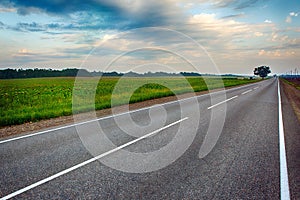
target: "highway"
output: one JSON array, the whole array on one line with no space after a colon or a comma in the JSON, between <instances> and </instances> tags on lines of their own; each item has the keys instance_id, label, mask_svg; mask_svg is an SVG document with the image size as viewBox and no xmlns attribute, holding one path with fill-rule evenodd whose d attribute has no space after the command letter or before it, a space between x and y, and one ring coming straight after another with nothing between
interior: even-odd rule
<instances>
[{"instance_id":1,"label":"highway","mask_svg":"<svg viewBox=\"0 0 300 200\"><path fill-rule=\"evenodd\" d=\"M299 162L295 160L299 154L297 143L294 139L300 131L299 125L282 91L281 90L282 101L278 95L278 78L272 78L267 80L226 90L226 93L219 92L167 103L86 122L8 138L0 139L0 157L1 161L0 172L1 179L0 188L0 199L28 199L281 199L299 199ZM284 116L281 122L281 108Z\"/></svg>"}]
</instances>

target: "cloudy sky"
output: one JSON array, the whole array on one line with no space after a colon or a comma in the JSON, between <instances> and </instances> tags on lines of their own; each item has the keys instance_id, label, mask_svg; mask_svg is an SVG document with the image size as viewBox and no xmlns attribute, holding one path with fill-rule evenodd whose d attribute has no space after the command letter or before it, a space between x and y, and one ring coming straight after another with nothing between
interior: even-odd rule
<instances>
[{"instance_id":1,"label":"cloudy sky","mask_svg":"<svg viewBox=\"0 0 300 200\"><path fill-rule=\"evenodd\" d=\"M0 5L0 68L52 68L57 69L71 67L84 67L90 70L103 71L117 70L122 72L131 71L145 72L149 71L198 71L202 73L214 73L213 64L220 73L252 74L253 68L262 65L267 65L271 67L273 73L283 73L296 68L300 71L300 0L200 0L196 1L186 0L81 0L1 0ZM106 65L116 58L118 58L109 69ZM194 70L189 66L187 60L198 67ZM88 61L84 65L82 61Z\"/></svg>"}]
</instances>

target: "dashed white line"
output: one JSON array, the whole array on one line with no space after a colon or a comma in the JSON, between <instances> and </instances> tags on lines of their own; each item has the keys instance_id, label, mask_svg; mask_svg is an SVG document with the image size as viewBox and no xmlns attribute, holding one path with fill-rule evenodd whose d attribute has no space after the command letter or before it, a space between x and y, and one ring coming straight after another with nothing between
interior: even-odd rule
<instances>
[{"instance_id":1,"label":"dashed white line","mask_svg":"<svg viewBox=\"0 0 300 200\"><path fill-rule=\"evenodd\" d=\"M288 175L287 167L286 154L285 145L284 132L282 114L281 99L280 88L279 79L278 82L278 102L279 122L279 142L280 162L280 194L281 200L289 200L290 198L289 186Z\"/></svg>"},{"instance_id":2,"label":"dashed white line","mask_svg":"<svg viewBox=\"0 0 300 200\"><path fill-rule=\"evenodd\" d=\"M253 90L255 90L259 88L260 87L257 87L253 88Z\"/></svg>"},{"instance_id":3,"label":"dashed white line","mask_svg":"<svg viewBox=\"0 0 300 200\"><path fill-rule=\"evenodd\" d=\"M208 110L212 108L222 104L233 99L237 98L239 96L235 96L233 97L232 97L223 101L213 105L207 108Z\"/></svg>"},{"instance_id":4,"label":"dashed white line","mask_svg":"<svg viewBox=\"0 0 300 200\"><path fill-rule=\"evenodd\" d=\"M248 90L242 93L242 95L244 95L252 91L252 89L251 89L249 90Z\"/></svg>"},{"instance_id":5,"label":"dashed white line","mask_svg":"<svg viewBox=\"0 0 300 200\"><path fill-rule=\"evenodd\" d=\"M63 175L75 170L86 165L117 151L135 143L146 138L156 134L161 131L166 129L179 123L183 121L188 119L188 117L186 117L179 120L161 128L143 136L129 142L113 149L97 156L78 164L74 166L64 170L58 173L39 181L26 187L12 193L8 195L1 198L0 200L6 200L16 196L27 191L36 187L52 180Z\"/></svg>"}]
</instances>

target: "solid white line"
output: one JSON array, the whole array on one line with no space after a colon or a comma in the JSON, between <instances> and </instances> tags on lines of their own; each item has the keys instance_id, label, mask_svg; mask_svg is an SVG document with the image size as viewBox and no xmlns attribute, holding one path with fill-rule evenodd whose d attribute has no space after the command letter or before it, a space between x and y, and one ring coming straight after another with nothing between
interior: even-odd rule
<instances>
[{"instance_id":1,"label":"solid white line","mask_svg":"<svg viewBox=\"0 0 300 200\"><path fill-rule=\"evenodd\" d=\"M153 135L159 132L177 124L183 121L188 119L188 117L186 117L184 118L179 120L161 128L143 136L131 141L104 153L92 158L74 166L64 170L58 173L39 181L26 187L12 193L8 195L1 198L1 200L4 200L9 199L16 196L20 194L36 187L52 180L63 175L75 170L88 164L106 156L137 142Z\"/></svg>"},{"instance_id":2,"label":"solid white line","mask_svg":"<svg viewBox=\"0 0 300 200\"><path fill-rule=\"evenodd\" d=\"M10 142L12 141L21 139L30 137L42 134L49 132L55 131L67 128L73 127L77 125L81 125L83 124L93 122L98 120L96 119L92 120L79 123L68 125L61 127L51 129L43 131L41 131L39 132L26 135L13 138L5 140L0 141L0 144Z\"/></svg>"},{"instance_id":3,"label":"solid white line","mask_svg":"<svg viewBox=\"0 0 300 200\"><path fill-rule=\"evenodd\" d=\"M242 95L244 95L252 91L252 89L251 89L249 90L248 90L242 93Z\"/></svg>"},{"instance_id":4,"label":"solid white line","mask_svg":"<svg viewBox=\"0 0 300 200\"><path fill-rule=\"evenodd\" d=\"M281 99L280 88L279 79L278 81L278 102L279 122L279 139L280 163L280 195L282 200L289 200L290 198L289 185L288 176L287 165L286 156L285 143L284 134L283 121L282 114Z\"/></svg>"},{"instance_id":5,"label":"solid white line","mask_svg":"<svg viewBox=\"0 0 300 200\"><path fill-rule=\"evenodd\" d=\"M223 101L209 107L206 109L210 109L224 103L233 99L237 98L239 96L236 96L232 97Z\"/></svg>"},{"instance_id":6,"label":"solid white line","mask_svg":"<svg viewBox=\"0 0 300 200\"><path fill-rule=\"evenodd\" d=\"M160 104L158 104L148 107L138 109L114 115L110 115L105 117L95 119L87 121L79 122L81 123L76 123L64 126L46 130L34 133L21 136L8 139L0 141L0 144L22 139L39 135L63 129L72 127L89 123L102 120L108 119L114 117L120 116L128 113L132 113L141 111L149 109L153 107L167 105L171 104L188 100L195 98L197 98L210 95L219 93L223 92L227 92L233 90L241 89L245 87L249 87L249 85L253 85L252 84L249 84L238 87L232 88L225 90L205 94L187 98L179 100L172 101ZM257 84L258 83L253 83L253 84Z\"/></svg>"},{"instance_id":7,"label":"solid white line","mask_svg":"<svg viewBox=\"0 0 300 200\"><path fill-rule=\"evenodd\" d=\"M139 109L134 110L127 112L117 114L113 115L106 116L101 118L98 118L91 120L81 122L68 125L60 127L34 133L26 135L13 138L1 141L0 140L0 144L9 142L25 138L31 137L42 134L55 131L60 130L67 128L68 128L85 124L97 121L108 119L113 117L117 117L123 115L127 113L132 113L140 111L149 109L152 107L158 106L161 105L165 105L163 104L156 104L156 105ZM195 98L193 97L189 97L191 98L184 99L182 100L186 100L192 98ZM175 103L177 101L175 101L171 103ZM172 102L167 102L170 103ZM166 102L165 104L167 104Z\"/></svg>"}]
</instances>

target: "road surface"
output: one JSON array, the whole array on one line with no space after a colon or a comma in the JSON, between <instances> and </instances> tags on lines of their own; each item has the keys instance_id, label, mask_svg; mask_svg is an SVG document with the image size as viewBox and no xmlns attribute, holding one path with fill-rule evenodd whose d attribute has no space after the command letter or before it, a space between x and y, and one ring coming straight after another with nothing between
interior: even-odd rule
<instances>
[{"instance_id":1,"label":"road surface","mask_svg":"<svg viewBox=\"0 0 300 200\"><path fill-rule=\"evenodd\" d=\"M1 161L0 172L1 179L0 188L0 196L4 199L12 198L19 199L281 199L288 199L289 194L293 200L299 198L299 162L294 160L299 160L299 144L293 140L299 132L299 125L282 91L283 124L280 121L278 90L278 79L274 78L260 82L227 90L225 100L222 91L212 94L215 100L211 100L210 95L205 95L155 106L116 116L106 117L95 121L48 130L34 134L30 134L2 139L0 143L0 157ZM175 141L175 145L163 154L152 156L150 160L136 159L134 163L122 153L128 152L135 155L149 152L155 153ZM282 147L280 139L280 124L289 126L282 129L286 135L287 167L284 171L285 152L279 152ZM99 126L112 143L97 149L97 136L99 132ZM134 126L126 120L128 116L132 117ZM94 144L90 150L88 144ZM199 114L195 109L199 108Z\"/></svg>"}]
</instances>

